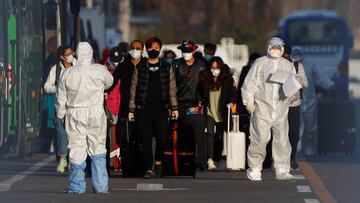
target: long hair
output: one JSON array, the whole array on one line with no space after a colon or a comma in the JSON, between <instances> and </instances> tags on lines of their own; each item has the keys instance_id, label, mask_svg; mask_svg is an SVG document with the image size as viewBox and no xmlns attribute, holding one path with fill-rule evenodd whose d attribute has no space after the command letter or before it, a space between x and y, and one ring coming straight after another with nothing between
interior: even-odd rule
<instances>
[{"instance_id":1,"label":"long hair","mask_svg":"<svg viewBox=\"0 0 360 203\"><path fill-rule=\"evenodd\" d=\"M202 83L204 88L210 90L216 91L220 89L220 88L224 83L227 78L231 76L229 68L223 61L220 57L216 56L214 56L208 63L206 69L202 71L200 75L200 79ZM221 71L219 76L218 76L216 81L215 82L214 77L211 72L211 68L212 66L215 62L217 63L217 67L220 68Z\"/></svg>"}]
</instances>

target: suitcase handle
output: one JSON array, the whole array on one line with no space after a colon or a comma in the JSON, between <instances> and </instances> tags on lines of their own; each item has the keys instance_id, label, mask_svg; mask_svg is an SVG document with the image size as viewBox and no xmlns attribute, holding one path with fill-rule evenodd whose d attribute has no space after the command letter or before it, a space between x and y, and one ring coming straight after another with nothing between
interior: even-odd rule
<instances>
[{"instance_id":1,"label":"suitcase handle","mask_svg":"<svg viewBox=\"0 0 360 203\"><path fill-rule=\"evenodd\" d=\"M230 118L231 120L230 115L230 106L227 106L228 110L228 114L227 125L227 133L231 132L230 131Z\"/></svg>"},{"instance_id":2,"label":"suitcase handle","mask_svg":"<svg viewBox=\"0 0 360 203\"><path fill-rule=\"evenodd\" d=\"M231 132L230 131L230 119L233 119L233 127L231 131L235 132L239 132L240 131L239 116L240 115L233 115L232 114L233 118L231 118L231 108L230 106L226 107L228 108L228 112L227 127L227 133Z\"/></svg>"}]
</instances>

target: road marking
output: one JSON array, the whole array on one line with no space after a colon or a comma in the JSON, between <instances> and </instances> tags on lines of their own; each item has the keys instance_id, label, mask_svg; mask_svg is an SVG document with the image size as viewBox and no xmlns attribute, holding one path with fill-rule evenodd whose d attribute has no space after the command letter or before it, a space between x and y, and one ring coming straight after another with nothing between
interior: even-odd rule
<instances>
[{"instance_id":1,"label":"road marking","mask_svg":"<svg viewBox=\"0 0 360 203\"><path fill-rule=\"evenodd\" d=\"M317 199L304 199L305 203L319 203L321 202Z\"/></svg>"},{"instance_id":2,"label":"road marking","mask_svg":"<svg viewBox=\"0 0 360 203\"><path fill-rule=\"evenodd\" d=\"M310 186L306 185L302 185L300 186L296 186L298 191L298 192L303 193L307 193L312 192Z\"/></svg>"},{"instance_id":3,"label":"road marking","mask_svg":"<svg viewBox=\"0 0 360 203\"><path fill-rule=\"evenodd\" d=\"M140 183L139 185L138 183L136 189L113 189L111 190L133 191L175 191L184 190L188 190L188 188L164 188L163 184L153 183Z\"/></svg>"},{"instance_id":4,"label":"road marking","mask_svg":"<svg viewBox=\"0 0 360 203\"><path fill-rule=\"evenodd\" d=\"M305 180L306 179L304 175L293 175L294 179L297 180Z\"/></svg>"},{"instance_id":5,"label":"road marking","mask_svg":"<svg viewBox=\"0 0 360 203\"><path fill-rule=\"evenodd\" d=\"M114 191L179 191L190 190L187 188L164 188L160 190L147 190L131 189L111 189Z\"/></svg>"},{"instance_id":6,"label":"road marking","mask_svg":"<svg viewBox=\"0 0 360 203\"><path fill-rule=\"evenodd\" d=\"M336 203L337 202L334 197L330 194L326 187L320 178L316 173L310 164L305 161L307 160L302 159L299 163L300 168L302 172L312 187L320 202L332 203Z\"/></svg>"},{"instance_id":7,"label":"road marking","mask_svg":"<svg viewBox=\"0 0 360 203\"><path fill-rule=\"evenodd\" d=\"M0 183L0 194L4 192L6 192L10 190L13 184L24 179L28 175L35 173L37 171L42 167L47 165L55 159L55 156L51 156L37 163L25 170L16 175L15 175L10 178L5 180Z\"/></svg>"}]
</instances>

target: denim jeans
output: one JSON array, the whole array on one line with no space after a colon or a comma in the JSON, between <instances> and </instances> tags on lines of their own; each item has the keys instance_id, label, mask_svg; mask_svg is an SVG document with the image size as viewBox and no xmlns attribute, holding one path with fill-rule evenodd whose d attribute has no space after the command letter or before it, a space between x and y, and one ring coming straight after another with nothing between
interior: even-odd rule
<instances>
[{"instance_id":1,"label":"denim jeans","mask_svg":"<svg viewBox=\"0 0 360 203\"><path fill-rule=\"evenodd\" d=\"M57 141L57 152L58 156L66 156L68 152L68 137L64 127L62 124L63 119L56 118L55 123L56 127Z\"/></svg>"}]
</instances>

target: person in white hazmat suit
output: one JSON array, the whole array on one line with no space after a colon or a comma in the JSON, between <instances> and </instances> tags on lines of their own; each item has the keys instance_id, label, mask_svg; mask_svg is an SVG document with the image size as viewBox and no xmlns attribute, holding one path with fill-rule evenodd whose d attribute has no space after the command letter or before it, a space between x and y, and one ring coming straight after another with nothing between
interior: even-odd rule
<instances>
[{"instance_id":1,"label":"person in white hazmat suit","mask_svg":"<svg viewBox=\"0 0 360 203\"><path fill-rule=\"evenodd\" d=\"M91 159L92 185L95 193L108 193L108 176L106 168L106 129L107 121L103 106L104 98L104 90L110 87L113 82L113 78L105 66L92 63L93 51L89 43L85 42L79 42L76 53L78 58L77 65L65 70L61 77L57 92L57 102L56 106L58 118L65 119L65 126L69 139L69 149L70 167L69 186L65 189L64 193L83 193L86 191L85 172L87 154Z\"/></svg>"},{"instance_id":2,"label":"person in white hazmat suit","mask_svg":"<svg viewBox=\"0 0 360 203\"><path fill-rule=\"evenodd\" d=\"M257 59L250 70L245 80L241 90L242 94L243 102L251 116L250 125L250 145L247 154L249 167L247 171L247 177L253 181L262 181L261 175L262 165L266 155L266 147L272 135L273 136L272 147L272 154L274 161L274 166L277 180L290 180L294 178L290 173L290 161L291 147L288 136L288 121L289 99L285 97L281 90L282 84L273 82L269 80L272 74L278 70L286 71L292 74L296 74L295 69L292 63L286 59L282 57L284 50L284 43L282 39L273 36L268 42L267 55Z\"/></svg>"},{"instance_id":3,"label":"person in white hazmat suit","mask_svg":"<svg viewBox=\"0 0 360 203\"><path fill-rule=\"evenodd\" d=\"M301 105L300 132L300 142L298 151L302 151L305 156L312 156L316 155L317 151L317 104L316 85L318 85L325 89L330 89L335 87L335 83L328 77L321 76L317 66L313 63L305 58L301 48L299 47L293 47L292 52L291 58L293 61L301 63L303 65L308 82L308 87L303 90L303 96Z\"/></svg>"}]
</instances>

